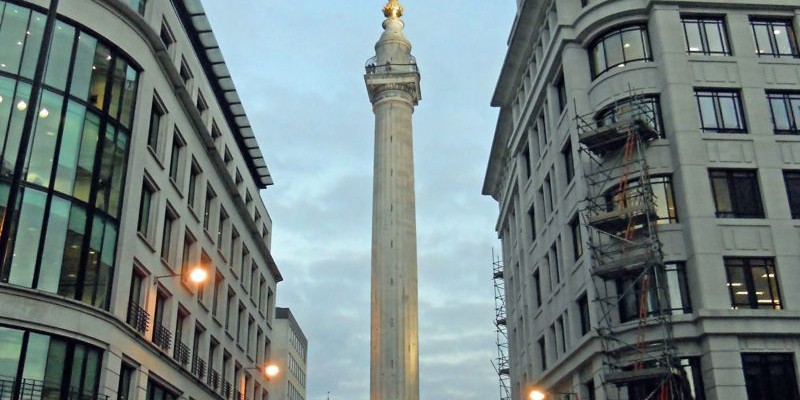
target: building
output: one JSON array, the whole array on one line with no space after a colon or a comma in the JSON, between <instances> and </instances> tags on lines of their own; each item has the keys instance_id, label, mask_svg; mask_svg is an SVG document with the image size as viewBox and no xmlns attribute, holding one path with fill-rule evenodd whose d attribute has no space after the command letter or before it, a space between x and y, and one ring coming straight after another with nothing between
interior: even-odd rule
<instances>
[{"instance_id":1,"label":"building","mask_svg":"<svg viewBox=\"0 0 800 400\"><path fill-rule=\"evenodd\" d=\"M494 273L505 287L503 300L508 312L496 321L508 332L509 369L499 369L501 381L510 377L510 398L658 399L799 399L797 374L800 337L800 276L797 220L800 216L800 141L800 52L798 42L800 7L796 1L681 1L519 0L506 58L492 102L500 111L483 190L500 204L496 229L502 241L503 263Z\"/></svg>"},{"instance_id":2,"label":"building","mask_svg":"<svg viewBox=\"0 0 800 400\"><path fill-rule=\"evenodd\" d=\"M375 117L375 132L372 219L370 388L370 399L392 399L417 400L419 396L419 359L417 258L412 119L414 108L421 99L420 76L416 60L411 54L411 44L404 34L403 9L398 0L389 0L383 8L385 19L382 25L384 31L375 46L375 56L367 60L365 78L367 90Z\"/></svg>"},{"instance_id":3,"label":"building","mask_svg":"<svg viewBox=\"0 0 800 400\"><path fill-rule=\"evenodd\" d=\"M258 193L273 183L199 0L154 0L28 1L0 0L0 121L3 142L0 181L3 245L0 290L0 399L267 399L267 382L260 369L269 359L276 285L282 278L270 254L271 219ZM192 282L198 266L208 275L200 284Z\"/></svg>"},{"instance_id":4,"label":"building","mask_svg":"<svg viewBox=\"0 0 800 400\"><path fill-rule=\"evenodd\" d=\"M271 399L302 400L306 399L306 381L308 341L290 309L278 307L275 313L271 349L271 362L277 365L284 366L283 370L271 380L269 384Z\"/></svg>"}]
</instances>

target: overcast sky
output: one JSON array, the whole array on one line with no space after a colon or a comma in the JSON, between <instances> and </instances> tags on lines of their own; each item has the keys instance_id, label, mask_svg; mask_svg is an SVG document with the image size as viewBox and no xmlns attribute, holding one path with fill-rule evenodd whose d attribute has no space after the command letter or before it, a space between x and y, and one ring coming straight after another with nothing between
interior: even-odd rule
<instances>
[{"instance_id":1,"label":"overcast sky","mask_svg":"<svg viewBox=\"0 0 800 400\"><path fill-rule=\"evenodd\" d=\"M204 4L276 184L261 193L274 222L272 252L285 279L278 287L278 306L290 306L310 341L307 400L324 400L329 390L333 400L367 400L369 396L369 297L374 120L363 79L364 62L374 54L374 45L381 33L383 0L324 1L320 0L204 0ZM498 398L497 378L490 362L496 356L491 261L492 247L499 248L494 229L497 212L496 202L480 194L498 110L488 107L502 62L515 9L514 0L400 0L406 9L405 30L421 69L423 98L414 115L419 278L421 399L489 400Z\"/></svg>"}]
</instances>

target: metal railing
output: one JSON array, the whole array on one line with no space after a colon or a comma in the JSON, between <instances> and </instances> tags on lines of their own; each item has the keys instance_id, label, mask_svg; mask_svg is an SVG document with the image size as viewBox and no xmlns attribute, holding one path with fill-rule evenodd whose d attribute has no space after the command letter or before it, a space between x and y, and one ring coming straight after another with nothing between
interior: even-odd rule
<instances>
[{"instance_id":1,"label":"metal railing","mask_svg":"<svg viewBox=\"0 0 800 400\"><path fill-rule=\"evenodd\" d=\"M219 390L220 386L220 375L217 371L210 367L209 371L207 381L208 386L212 388L215 391Z\"/></svg>"},{"instance_id":2,"label":"metal railing","mask_svg":"<svg viewBox=\"0 0 800 400\"><path fill-rule=\"evenodd\" d=\"M158 324L155 324L153 332L152 342L162 349L168 352L171 346L172 338L172 332L162 325Z\"/></svg>"},{"instance_id":3,"label":"metal railing","mask_svg":"<svg viewBox=\"0 0 800 400\"><path fill-rule=\"evenodd\" d=\"M189 347L182 342L176 341L175 346L174 359L179 362L182 366L186 367L189 362L191 352Z\"/></svg>"},{"instance_id":4,"label":"metal railing","mask_svg":"<svg viewBox=\"0 0 800 400\"><path fill-rule=\"evenodd\" d=\"M370 75L375 74L400 73L418 73L419 71L415 57L410 56L408 63L388 63L377 65L377 58L375 57L370 58L365 64L366 74Z\"/></svg>"},{"instance_id":5,"label":"metal railing","mask_svg":"<svg viewBox=\"0 0 800 400\"><path fill-rule=\"evenodd\" d=\"M60 398L64 392L59 385L48 384L44 381L24 378L22 379L6 376L0 376L0 400L41 400L55 398ZM68 400L108 400L108 395L100 395L95 392L87 391L70 390L65 393ZM17 392L15 395L15 383Z\"/></svg>"},{"instance_id":6,"label":"metal railing","mask_svg":"<svg viewBox=\"0 0 800 400\"><path fill-rule=\"evenodd\" d=\"M192 358L191 372L199 379L202 380L205 376L206 369L206 365L205 361L196 355L195 354Z\"/></svg>"},{"instance_id":7,"label":"metal railing","mask_svg":"<svg viewBox=\"0 0 800 400\"><path fill-rule=\"evenodd\" d=\"M231 394L233 389L232 384L228 381L226 380L222 388L221 393L226 399L230 397Z\"/></svg>"},{"instance_id":8,"label":"metal railing","mask_svg":"<svg viewBox=\"0 0 800 400\"><path fill-rule=\"evenodd\" d=\"M127 319L126 322L130 325L137 331L141 334L145 333L148 327L149 323L149 313L143 308L138 304L133 302L129 304Z\"/></svg>"}]
</instances>

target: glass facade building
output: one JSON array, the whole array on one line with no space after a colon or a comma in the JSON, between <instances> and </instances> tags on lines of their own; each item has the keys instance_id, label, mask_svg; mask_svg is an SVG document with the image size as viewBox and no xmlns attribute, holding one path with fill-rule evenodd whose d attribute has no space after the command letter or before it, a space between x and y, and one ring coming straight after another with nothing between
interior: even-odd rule
<instances>
[{"instance_id":1,"label":"glass facade building","mask_svg":"<svg viewBox=\"0 0 800 400\"><path fill-rule=\"evenodd\" d=\"M263 202L253 201L272 181L229 76L219 76L209 65L225 65L218 50L208 50L197 32L214 41L205 16L201 3L191 0L59 2L56 10L28 0L0 0L0 399L235 399L262 400L269 396L265 377L250 372L270 361L276 287L282 278L270 253L271 220ZM195 266L207 270L209 280L194 284L186 277ZM225 304L225 298L241 306L226 313L211 304Z\"/></svg>"}]
</instances>

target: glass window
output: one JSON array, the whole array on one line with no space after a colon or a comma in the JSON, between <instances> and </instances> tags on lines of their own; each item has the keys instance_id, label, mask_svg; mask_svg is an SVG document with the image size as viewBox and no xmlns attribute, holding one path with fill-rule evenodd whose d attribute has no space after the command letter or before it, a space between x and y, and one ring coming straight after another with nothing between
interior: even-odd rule
<instances>
[{"instance_id":1,"label":"glass window","mask_svg":"<svg viewBox=\"0 0 800 400\"><path fill-rule=\"evenodd\" d=\"M134 386L135 386L134 379L136 368L127 364L123 362L121 368L117 392L118 400L127 400L134 399L135 395L131 391Z\"/></svg>"},{"instance_id":2,"label":"glass window","mask_svg":"<svg viewBox=\"0 0 800 400\"><path fill-rule=\"evenodd\" d=\"M559 108L559 113L563 113L563 112L567 107L567 94L565 81L563 71L556 81L555 85L557 93L557 97Z\"/></svg>"},{"instance_id":3,"label":"glass window","mask_svg":"<svg viewBox=\"0 0 800 400\"><path fill-rule=\"evenodd\" d=\"M703 132L734 133L745 133L746 129L740 94L739 91L706 89L695 89L695 95L698 105L700 117L700 127Z\"/></svg>"},{"instance_id":4,"label":"glass window","mask_svg":"<svg viewBox=\"0 0 800 400\"><path fill-rule=\"evenodd\" d=\"M0 48L4 49L0 57L0 70L17 75L20 67L28 23L31 13L27 8L21 7L14 4L5 3L2 18L2 25L0 25Z\"/></svg>"},{"instance_id":5,"label":"glass window","mask_svg":"<svg viewBox=\"0 0 800 400\"><path fill-rule=\"evenodd\" d=\"M725 263L728 280L727 284L731 300L731 308L736 309L742 308L761 309L782 309L781 297L778 286L778 279L773 258L737 258L725 257Z\"/></svg>"},{"instance_id":6,"label":"glass window","mask_svg":"<svg viewBox=\"0 0 800 400\"><path fill-rule=\"evenodd\" d=\"M700 363L700 357L685 357L672 359L672 365L676 372L673 376L675 379L672 387L681 392L675 393L672 397L690 400L705 400L705 393L702 378L702 371ZM665 393L669 398L669 391L665 392L661 390L664 383L662 376L648 379L638 380L625 384L625 389L627 389L627 398L632 399L644 399L650 397L660 397ZM638 368L652 368L657 366L657 362L651 360L623 368L626 370L632 370Z\"/></svg>"},{"instance_id":7,"label":"glass window","mask_svg":"<svg viewBox=\"0 0 800 400\"><path fill-rule=\"evenodd\" d=\"M652 61L652 56L649 47L649 40L646 26L629 26L621 28L615 28L605 33L594 42L590 47L590 53L593 55L592 60L592 73L594 78L615 67L622 67L631 62L644 61L642 62Z\"/></svg>"},{"instance_id":8,"label":"glass window","mask_svg":"<svg viewBox=\"0 0 800 400\"><path fill-rule=\"evenodd\" d=\"M571 182L574 176L575 172L575 167L574 160L572 152L572 144L569 140L561 152L564 164L565 176L567 184Z\"/></svg>"},{"instance_id":9,"label":"glass window","mask_svg":"<svg viewBox=\"0 0 800 400\"><path fill-rule=\"evenodd\" d=\"M151 215L151 208L153 199L154 191L147 182L144 182L142 188L140 200L139 216L137 228L138 232L147 238L149 236Z\"/></svg>"},{"instance_id":10,"label":"glass window","mask_svg":"<svg viewBox=\"0 0 800 400\"><path fill-rule=\"evenodd\" d=\"M70 211L71 203L67 200L57 197L53 197L47 224L45 243L42 256L39 279L37 287L42 290L53 293L57 293L61 275L62 263L69 225Z\"/></svg>"},{"instance_id":11,"label":"glass window","mask_svg":"<svg viewBox=\"0 0 800 400\"><path fill-rule=\"evenodd\" d=\"M800 219L800 171L784 171L784 178L791 215L793 219Z\"/></svg>"},{"instance_id":12,"label":"glass window","mask_svg":"<svg viewBox=\"0 0 800 400\"><path fill-rule=\"evenodd\" d=\"M8 282L17 285L28 287L32 287L33 283L38 247L42 233L46 195L38 190L28 189L22 192L22 201L19 219L16 228L12 228L15 234L13 238L13 255L11 259L10 272Z\"/></svg>"},{"instance_id":13,"label":"glass window","mask_svg":"<svg viewBox=\"0 0 800 400\"><path fill-rule=\"evenodd\" d=\"M205 198L203 220L203 228L207 231L209 230L211 217L212 207L213 201L216 196L212 188L209 185L206 190L206 194Z\"/></svg>"},{"instance_id":14,"label":"glass window","mask_svg":"<svg viewBox=\"0 0 800 400\"><path fill-rule=\"evenodd\" d=\"M166 210L164 219L162 235L161 252L161 258L169 264L172 264L172 256L173 238L175 227L175 223L176 217L170 209Z\"/></svg>"},{"instance_id":15,"label":"glass window","mask_svg":"<svg viewBox=\"0 0 800 400\"><path fill-rule=\"evenodd\" d=\"M13 97L13 101L9 106L14 105L11 109L10 121L8 123L8 128L4 133L9 132L4 136L5 142L3 150L3 158L0 164L0 172L2 175L9 176L13 175L13 169L15 165L19 148L20 134L23 128L25 111L29 105L30 89L30 85L18 81L16 88L16 92Z\"/></svg>"},{"instance_id":16,"label":"glass window","mask_svg":"<svg viewBox=\"0 0 800 400\"><path fill-rule=\"evenodd\" d=\"M91 105L100 109L105 109L106 89L108 82L108 76L111 71L111 65L112 55L110 49L102 43L97 43L94 54L94 60L91 66L91 73L89 78L88 95L86 99Z\"/></svg>"},{"instance_id":17,"label":"glass window","mask_svg":"<svg viewBox=\"0 0 800 400\"><path fill-rule=\"evenodd\" d=\"M147 143L150 148L157 153L158 149L161 124L162 119L166 113L163 108L154 97L151 107L151 110Z\"/></svg>"},{"instance_id":18,"label":"glass window","mask_svg":"<svg viewBox=\"0 0 800 400\"><path fill-rule=\"evenodd\" d=\"M678 221L674 200L671 180L671 176L657 176L649 178L649 187L642 188L639 180L628 182L623 193L617 186L606 194L606 199L607 211L611 211L643 204L647 198L649 189L652 194L652 204L657 218L655 223L662 224L677 223Z\"/></svg>"},{"instance_id":19,"label":"glass window","mask_svg":"<svg viewBox=\"0 0 800 400\"><path fill-rule=\"evenodd\" d=\"M71 26L61 21L57 21L52 41L49 52L45 76L45 84L64 92L66 88L68 74L75 37L75 29Z\"/></svg>"},{"instance_id":20,"label":"glass window","mask_svg":"<svg viewBox=\"0 0 800 400\"><path fill-rule=\"evenodd\" d=\"M22 77L33 78L43 37L43 33L46 21L46 17L40 13L31 11L27 29L25 33L25 37L22 42L24 47L21 67L19 73Z\"/></svg>"},{"instance_id":21,"label":"glass window","mask_svg":"<svg viewBox=\"0 0 800 400\"><path fill-rule=\"evenodd\" d=\"M189 179L189 185L187 198L189 207L193 209L196 205L197 197L197 185L198 181L201 171L195 159L192 157L191 169Z\"/></svg>"},{"instance_id":22,"label":"glass window","mask_svg":"<svg viewBox=\"0 0 800 400\"><path fill-rule=\"evenodd\" d=\"M580 320L581 336L588 334L591 329L591 325L589 308L588 299L586 294L584 294L576 301L579 312Z\"/></svg>"},{"instance_id":23,"label":"glass window","mask_svg":"<svg viewBox=\"0 0 800 400\"><path fill-rule=\"evenodd\" d=\"M784 57L800 57L800 52L798 52L797 39L793 29L791 20L778 20L751 18L751 24L754 36L756 52L759 56Z\"/></svg>"},{"instance_id":24,"label":"glass window","mask_svg":"<svg viewBox=\"0 0 800 400\"><path fill-rule=\"evenodd\" d=\"M716 207L716 217L721 218L764 218L764 215L756 172L747 170L710 170L709 174Z\"/></svg>"},{"instance_id":25,"label":"glass window","mask_svg":"<svg viewBox=\"0 0 800 400\"><path fill-rule=\"evenodd\" d=\"M686 49L689 54L718 55L732 55L728 44L726 27L724 19L720 17L710 17L706 16L702 17L688 17L684 16L682 20L686 42Z\"/></svg>"},{"instance_id":26,"label":"glass window","mask_svg":"<svg viewBox=\"0 0 800 400\"><path fill-rule=\"evenodd\" d=\"M49 187L54 155L61 117L63 97L46 90L42 92L42 98L34 124L31 149L28 154L26 181L30 183L45 187Z\"/></svg>"},{"instance_id":27,"label":"glass window","mask_svg":"<svg viewBox=\"0 0 800 400\"><path fill-rule=\"evenodd\" d=\"M683 263L672 262L665 264L663 272L658 276L653 275L653 269L640 274L627 276L617 280L617 292L621 297L619 303L620 322L624 322L639 319L644 315L649 316L658 315L663 313L670 314L680 314L692 312L688 294L688 287Z\"/></svg>"},{"instance_id":28,"label":"glass window","mask_svg":"<svg viewBox=\"0 0 800 400\"><path fill-rule=\"evenodd\" d=\"M583 242L582 238L581 233L580 221L578 215L570 222L570 226L572 242L574 259L577 260L583 255Z\"/></svg>"},{"instance_id":29,"label":"glass window","mask_svg":"<svg viewBox=\"0 0 800 400\"><path fill-rule=\"evenodd\" d=\"M535 210L532 205L527 212L529 224L529 229L532 243L536 240L536 223Z\"/></svg>"},{"instance_id":30,"label":"glass window","mask_svg":"<svg viewBox=\"0 0 800 400\"><path fill-rule=\"evenodd\" d=\"M152 378L148 380L147 391L147 400L177 400L178 396L170 391L164 386L156 382Z\"/></svg>"},{"instance_id":31,"label":"glass window","mask_svg":"<svg viewBox=\"0 0 800 400\"><path fill-rule=\"evenodd\" d=\"M767 399L800 400L800 393L798 393L797 378L795 370L795 362L793 353L742 353L742 363L748 399L752 400Z\"/></svg>"},{"instance_id":32,"label":"glass window","mask_svg":"<svg viewBox=\"0 0 800 400\"><path fill-rule=\"evenodd\" d=\"M182 164L181 166L181 160L182 150L184 146L183 140L176 128L173 136L171 153L170 157L169 174L171 180L177 184L179 181Z\"/></svg>"},{"instance_id":33,"label":"glass window","mask_svg":"<svg viewBox=\"0 0 800 400\"><path fill-rule=\"evenodd\" d=\"M767 97L770 106L774 130L775 134L800 134L800 92L767 92Z\"/></svg>"},{"instance_id":34,"label":"glass window","mask_svg":"<svg viewBox=\"0 0 800 400\"><path fill-rule=\"evenodd\" d=\"M623 99L615 102L598 113L595 117L596 124L600 127L611 125L618 120L634 117L649 125L658 133L661 138L665 137L664 132L662 128L660 102L658 96L652 95L646 95L640 97Z\"/></svg>"}]
</instances>

